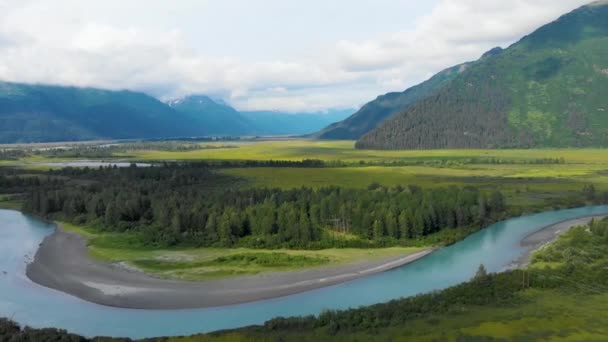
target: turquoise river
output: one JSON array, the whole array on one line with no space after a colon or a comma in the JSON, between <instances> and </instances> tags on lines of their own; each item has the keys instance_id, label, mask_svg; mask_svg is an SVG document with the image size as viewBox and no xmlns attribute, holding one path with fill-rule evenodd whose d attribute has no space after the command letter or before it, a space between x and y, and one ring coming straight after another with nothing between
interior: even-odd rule
<instances>
[{"instance_id":1,"label":"turquoise river","mask_svg":"<svg viewBox=\"0 0 608 342\"><path fill-rule=\"evenodd\" d=\"M416 262L395 270L335 286L291 296L246 304L207 309L158 311L121 309L92 304L66 294L43 287L29 281L25 274L26 264L31 261L41 241L53 231L53 226L15 211L0 210L0 317L8 317L21 324L36 327L56 327L87 336L106 336L139 338L159 336L186 335L262 323L273 317L316 314L326 309L342 309L367 305L441 289L463 282L471 278L482 262L492 272L502 271L525 252L519 242L526 236L554 223L584 216L608 214L608 206L598 206L548 212L516 218L495 224L454 245L442 249Z\"/></svg>"}]
</instances>

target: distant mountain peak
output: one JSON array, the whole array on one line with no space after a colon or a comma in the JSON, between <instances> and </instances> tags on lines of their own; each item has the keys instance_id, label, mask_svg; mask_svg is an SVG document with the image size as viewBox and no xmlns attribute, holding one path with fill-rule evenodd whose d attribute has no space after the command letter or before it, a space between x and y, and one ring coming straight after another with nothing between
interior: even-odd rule
<instances>
[{"instance_id":1,"label":"distant mountain peak","mask_svg":"<svg viewBox=\"0 0 608 342\"><path fill-rule=\"evenodd\" d=\"M482 59L490 58L501 54L504 50L503 48L499 47L495 47L488 51L483 54L481 58Z\"/></svg>"}]
</instances>

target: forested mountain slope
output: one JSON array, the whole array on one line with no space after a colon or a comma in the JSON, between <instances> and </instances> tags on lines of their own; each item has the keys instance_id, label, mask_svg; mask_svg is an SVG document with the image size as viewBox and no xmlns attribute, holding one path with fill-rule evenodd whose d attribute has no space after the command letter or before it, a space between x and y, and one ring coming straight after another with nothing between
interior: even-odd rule
<instances>
[{"instance_id":1,"label":"forested mountain slope","mask_svg":"<svg viewBox=\"0 0 608 342\"><path fill-rule=\"evenodd\" d=\"M181 117L173 110L163 103L142 93L127 91L112 91L97 89L11 83L0 82L0 143L64 141L110 138L153 138L201 134L198 127L191 120Z\"/></svg>"},{"instance_id":2,"label":"forested mountain slope","mask_svg":"<svg viewBox=\"0 0 608 342\"><path fill-rule=\"evenodd\" d=\"M608 146L608 45L608 2L601 1L578 9L539 29L502 52L471 66L431 96L420 101L386 121L375 130L362 137L357 143L357 148L380 149L494 148Z\"/></svg>"},{"instance_id":3,"label":"forested mountain slope","mask_svg":"<svg viewBox=\"0 0 608 342\"><path fill-rule=\"evenodd\" d=\"M445 70L439 73L430 79L420 84L406 90L400 93L395 92L382 95L365 105L358 111L349 117L342 121L334 123L313 135L313 137L320 139L335 140L355 140L377 127L385 120L398 112L407 108L411 104L432 94L439 89L446 83L454 78L468 67L469 63L465 63Z\"/></svg>"}]
</instances>

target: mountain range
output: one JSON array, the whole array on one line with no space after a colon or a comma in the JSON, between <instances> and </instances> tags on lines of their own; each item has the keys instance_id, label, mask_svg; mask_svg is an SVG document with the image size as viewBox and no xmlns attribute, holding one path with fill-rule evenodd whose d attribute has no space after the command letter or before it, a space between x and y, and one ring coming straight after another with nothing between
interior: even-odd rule
<instances>
[{"instance_id":1,"label":"mountain range","mask_svg":"<svg viewBox=\"0 0 608 342\"><path fill-rule=\"evenodd\" d=\"M453 78L434 87L418 100L404 106L361 138L356 144L357 148L376 149L499 148L568 147L608 146L608 44L608 1L599 1L580 8L537 30L504 50L494 50L477 62L470 64Z\"/></svg>"},{"instance_id":2,"label":"mountain range","mask_svg":"<svg viewBox=\"0 0 608 342\"><path fill-rule=\"evenodd\" d=\"M217 135L229 135L233 136L270 134L283 135L305 134L317 131L331 122L343 119L354 111L331 111L327 113L294 114L275 112L270 113L240 112L220 101L216 101L207 96L199 95L188 96L165 103L145 94L131 91L114 91L99 89L0 82L0 143L70 141L104 139L159 138Z\"/></svg>"},{"instance_id":3,"label":"mountain range","mask_svg":"<svg viewBox=\"0 0 608 342\"><path fill-rule=\"evenodd\" d=\"M194 95L165 102L139 92L0 82L0 143L64 141L101 139L152 138L217 135L307 135L314 138L358 140L355 147L366 149L510 148L608 146L608 9L608 0L602 0L577 9L542 27L505 49L493 48L476 61L463 63L443 70L428 80L402 92L385 94L368 103L350 117L351 111L337 110L324 113L297 113L291 114L269 111L240 112L226 104L203 95Z\"/></svg>"},{"instance_id":4,"label":"mountain range","mask_svg":"<svg viewBox=\"0 0 608 342\"><path fill-rule=\"evenodd\" d=\"M170 107L159 101L144 94L128 91L110 91L98 89L7 83L1 82L0 87L0 143L88 140L102 138L142 138L165 137L186 134L190 135L198 133L188 120L176 119L175 112Z\"/></svg>"},{"instance_id":5,"label":"mountain range","mask_svg":"<svg viewBox=\"0 0 608 342\"><path fill-rule=\"evenodd\" d=\"M168 105L178 112L187 115L190 119L198 120L200 127L204 127L206 134L221 135L304 135L317 131L327 125L344 119L353 113L355 109L334 109L323 112L297 113L290 113L278 111L238 111L222 101L213 99L203 95L194 95L166 102Z\"/></svg>"}]
</instances>

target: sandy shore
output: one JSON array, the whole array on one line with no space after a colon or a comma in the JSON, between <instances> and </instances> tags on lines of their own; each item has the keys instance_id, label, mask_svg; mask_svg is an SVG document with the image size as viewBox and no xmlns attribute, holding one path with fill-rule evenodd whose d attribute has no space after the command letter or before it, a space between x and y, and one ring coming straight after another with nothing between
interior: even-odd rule
<instances>
[{"instance_id":1,"label":"sandy shore","mask_svg":"<svg viewBox=\"0 0 608 342\"><path fill-rule=\"evenodd\" d=\"M237 304L285 296L334 285L396 268L415 261L433 252L433 248L410 255L379 260L293 272L284 272L201 282L190 282L159 279L93 260L88 256L85 238L76 234L59 229L43 241L33 261L27 268L27 276L34 282L78 297L91 302L115 307L139 309L185 309L210 307Z\"/></svg>"},{"instance_id":2,"label":"sandy shore","mask_svg":"<svg viewBox=\"0 0 608 342\"><path fill-rule=\"evenodd\" d=\"M525 248L525 253L508 268L523 268L529 265L530 259L533 252L554 241L562 234L575 227L586 225L593 220L598 220L607 216L590 216L564 221L546 227L525 237L521 242L521 246Z\"/></svg>"}]
</instances>

